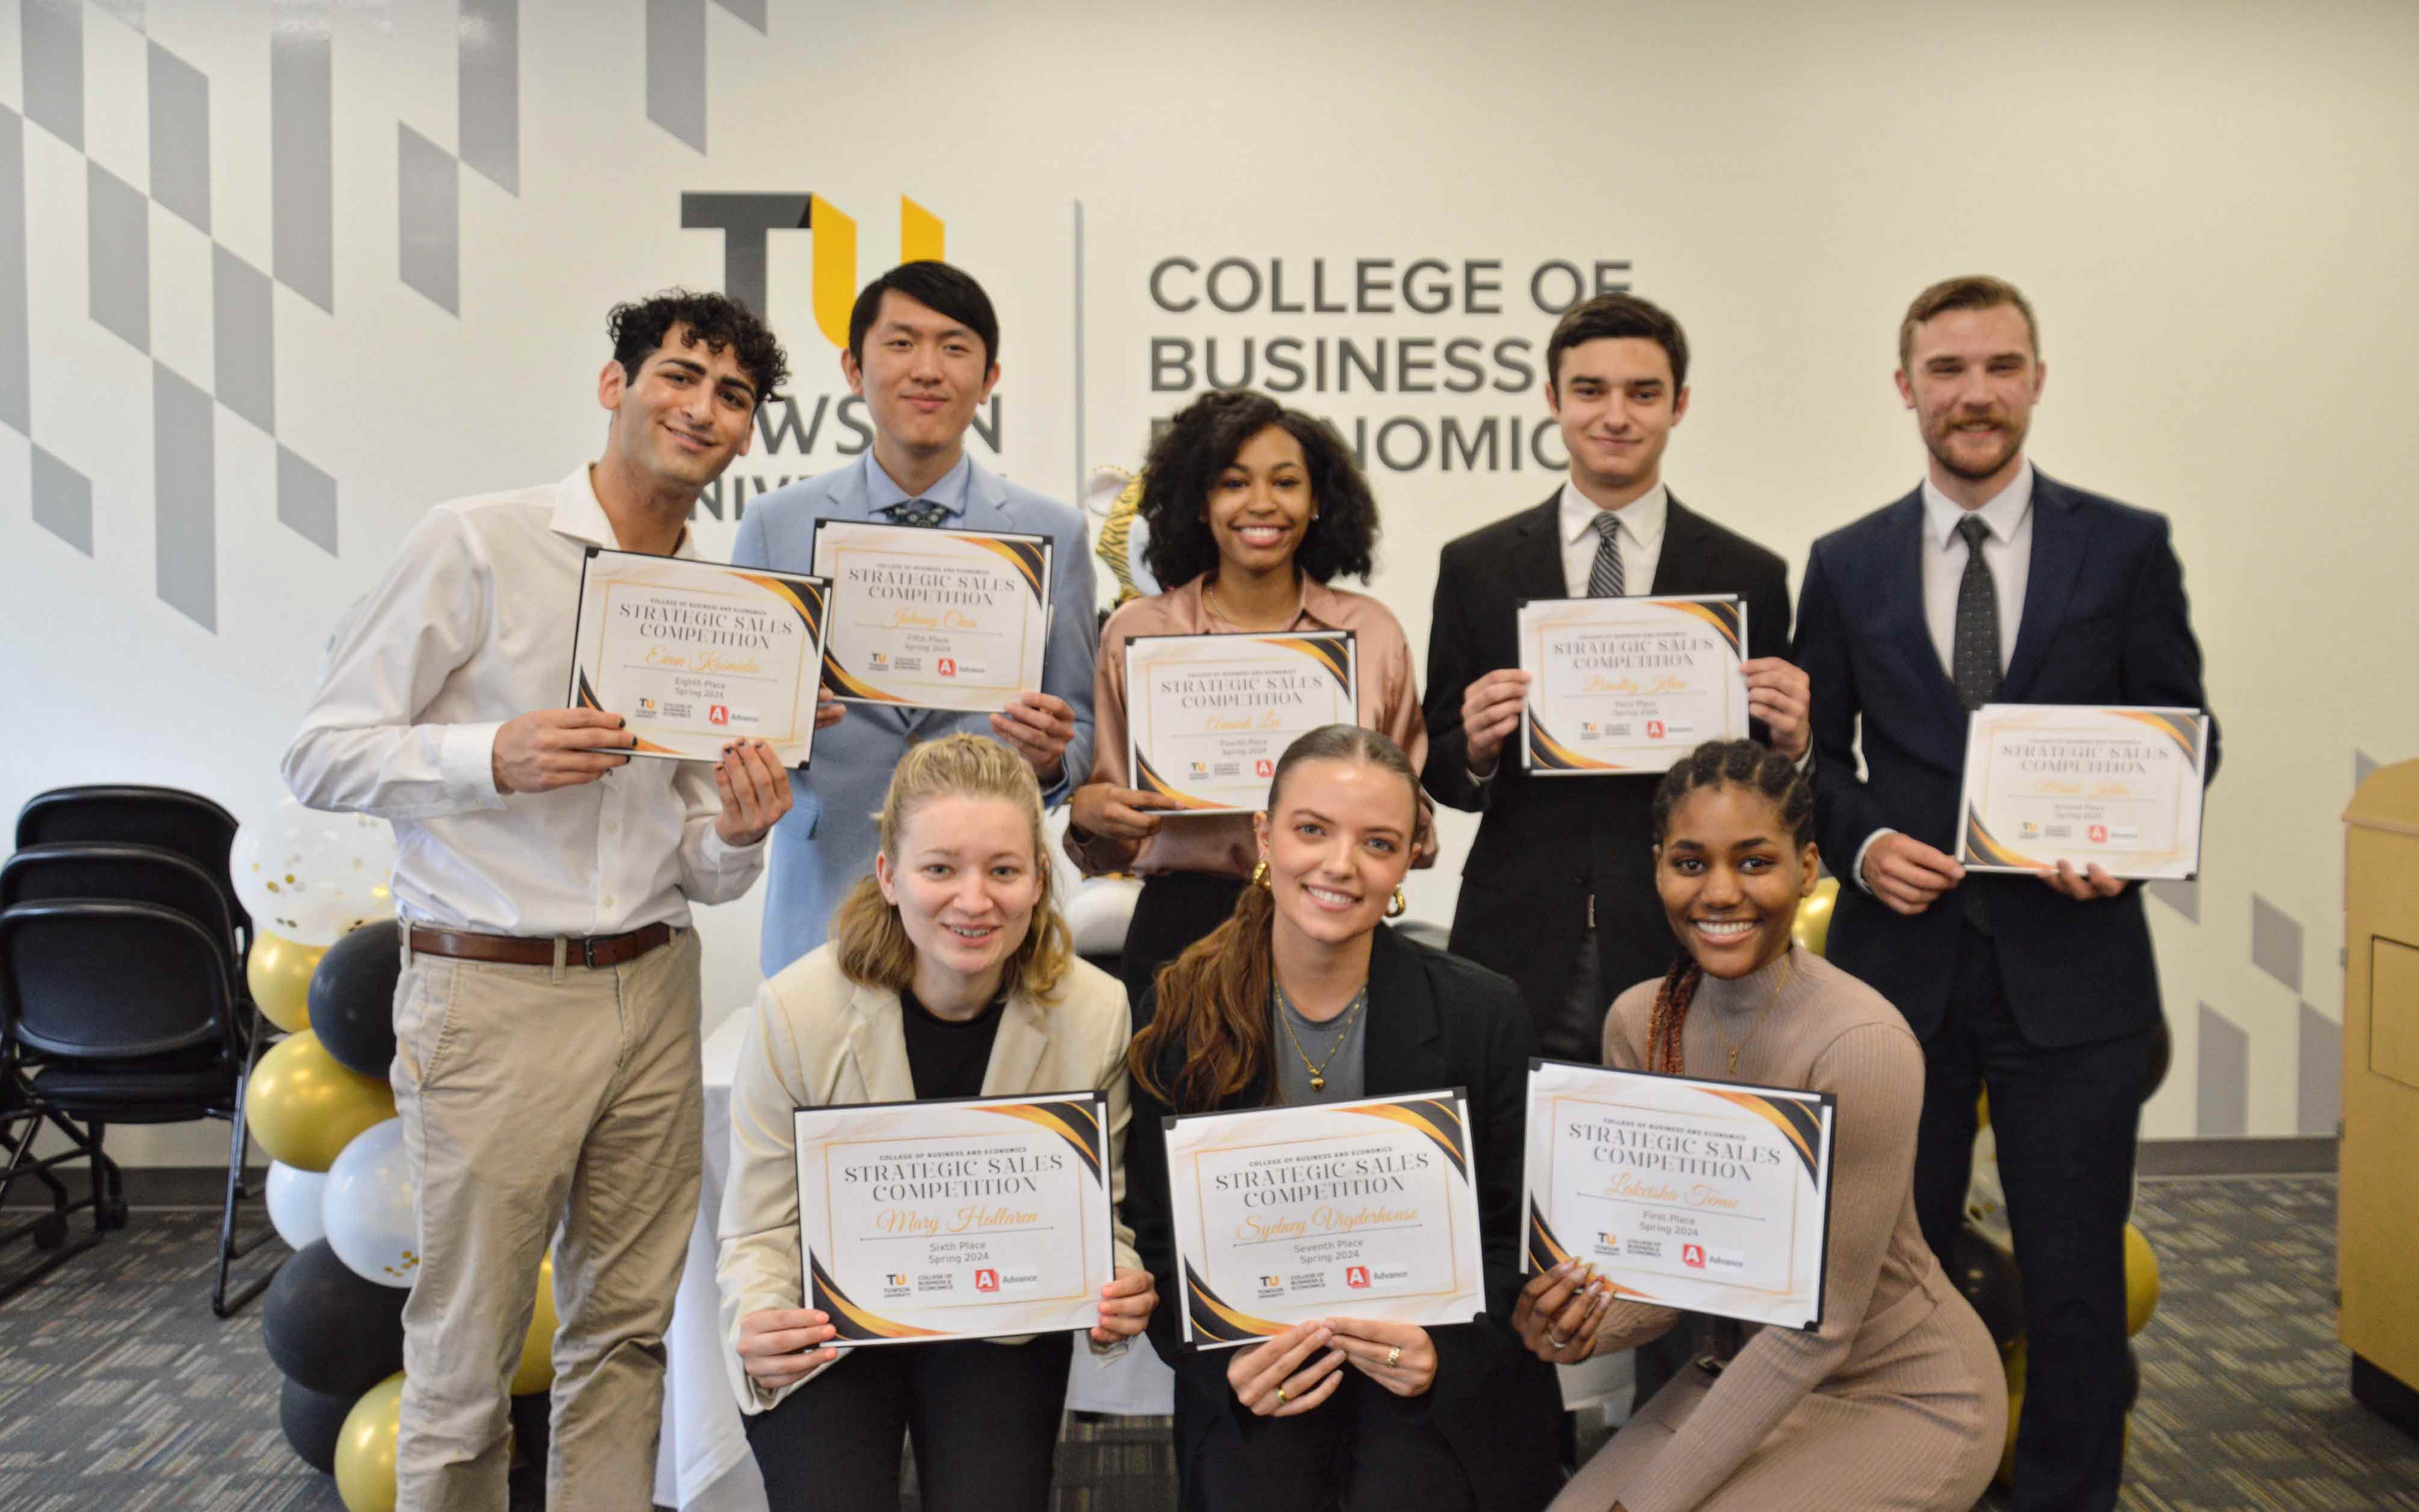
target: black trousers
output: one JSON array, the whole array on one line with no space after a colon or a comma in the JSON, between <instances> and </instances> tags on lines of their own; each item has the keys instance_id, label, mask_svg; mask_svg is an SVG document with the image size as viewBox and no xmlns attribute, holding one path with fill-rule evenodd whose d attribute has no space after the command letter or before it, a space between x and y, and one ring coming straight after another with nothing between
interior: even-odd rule
<instances>
[{"instance_id":1,"label":"black trousers","mask_svg":"<svg viewBox=\"0 0 2419 1512\"><path fill-rule=\"evenodd\" d=\"M1286 1418L1263 1418L1238 1412L1228 1399L1205 1409L1196 1394L1179 1393L1178 1412L1206 1416L1208 1422L1179 1424L1178 1443L1198 1443L1184 1468L1179 1505L1201 1512L1471 1512L1477 1501L1466 1473L1431 1419L1427 1398L1399 1398L1347 1365L1333 1396L1312 1412Z\"/></svg>"},{"instance_id":2,"label":"black trousers","mask_svg":"<svg viewBox=\"0 0 2419 1512\"><path fill-rule=\"evenodd\" d=\"M1986 1087L2024 1299L2028 1371L2014 1458L2013 1512L2108 1512L2116 1504L2122 1468L2126 1335L2122 1231L2132 1201L2134 1144L2148 1054L2147 1031L2056 1050L2026 1041L2010 1012L1993 940L1964 925L1948 1013L1924 1046L1927 1072L1914 1189L1922 1233L1945 1266L1950 1260L1970 1178L1978 1094Z\"/></svg>"},{"instance_id":3,"label":"black trousers","mask_svg":"<svg viewBox=\"0 0 2419 1512\"><path fill-rule=\"evenodd\" d=\"M1127 988L1130 1005L1137 1005L1160 969L1226 920L1245 882L1236 878L1195 872L1172 872L1146 877L1132 916L1120 963L1120 974Z\"/></svg>"},{"instance_id":4,"label":"black trousers","mask_svg":"<svg viewBox=\"0 0 2419 1512\"><path fill-rule=\"evenodd\" d=\"M861 1348L769 1411L744 1419L747 1438L764 1480L770 1512L861 1512L900 1506L902 1438L912 1439L921 1504L926 1512L1047 1512L1073 1335L1059 1333L1016 1346L959 1342Z\"/></svg>"}]
</instances>

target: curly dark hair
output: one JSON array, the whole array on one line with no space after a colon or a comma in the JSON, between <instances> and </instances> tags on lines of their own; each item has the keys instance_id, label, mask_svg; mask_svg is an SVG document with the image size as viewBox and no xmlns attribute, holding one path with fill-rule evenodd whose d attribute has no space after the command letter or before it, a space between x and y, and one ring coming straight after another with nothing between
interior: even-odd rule
<instances>
[{"instance_id":1,"label":"curly dark hair","mask_svg":"<svg viewBox=\"0 0 2419 1512\"><path fill-rule=\"evenodd\" d=\"M647 357L663 346L673 327L686 327L685 346L703 344L711 354L730 350L754 384L757 407L784 397L778 392L789 379L785 351L770 329L746 305L725 294L673 287L641 300L618 303L608 313L607 323L615 359L632 382Z\"/></svg>"},{"instance_id":2,"label":"curly dark hair","mask_svg":"<svg viewBox=\"0 0 2419 1512\"><path fill-rule=\"evenodd\" d=\"M1324 584L1340 574L1366 580L1371 572L1379 528L1376 501L1348 447L1330 424L1255 391L1234 390L1210 392L1178 413L1149 449L1137 512L1148 522L1147 565L1163 589L1171 589L1215 569L1220 558L1205 516L1211 486L1249 440L1271 425L1282 427L1302 446L1317 517L1309 523L1295 560L1302 572Z\"/></svg>"}]
</instances>

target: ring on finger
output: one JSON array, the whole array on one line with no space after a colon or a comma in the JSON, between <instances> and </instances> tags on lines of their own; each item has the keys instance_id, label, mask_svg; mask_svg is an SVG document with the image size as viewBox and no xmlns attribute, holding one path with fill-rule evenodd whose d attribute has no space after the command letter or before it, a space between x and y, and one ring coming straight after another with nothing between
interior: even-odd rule
<instances>
[{"instance_id":1,"label":"ring on finger","mask_svg":"<svg viewBox=\"0 0 2419 1512\"><path fill-rule=\"evenodd\" d=\"M1554 1335L1548 1331L1548 1337L1549 1344L1557 1350L1568 1349L1570 1341Z\"/></svg>"},{"instance_id":2,"label":"ring on finger","mask_svg":"<svg viewBox=\"0 0 2419 1512\"><path fill-rule=\"evenodd\" d=\"M1397 1345L1390 1349L1385 1364L1390 1368L1398 1367L1403 1349Z\"/></svg>"},{"instance_id":3,"label":"ring on finger","mask_svg":"<svg viewBox=\"0 0 2419 1512\"><path fill-rule=\"evenodd\" d=\"M1281 1385L1276 1390L1277 1404L1281 1407L1287 1404L1289 1396L1285 1386Z\"/></svg>"}]
</instances>

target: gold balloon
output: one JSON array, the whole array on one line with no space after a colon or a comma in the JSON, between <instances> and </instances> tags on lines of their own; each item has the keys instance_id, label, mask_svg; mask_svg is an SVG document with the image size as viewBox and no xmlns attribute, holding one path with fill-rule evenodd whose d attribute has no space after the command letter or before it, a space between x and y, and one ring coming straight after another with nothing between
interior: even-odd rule
<instances>
[{"instance_id":1,"label":"gold balloon","mask_svg":"<svg viewBox=\"0 0 2419 1512\"><path fill-rule=\"evenodd\" d=\"M1800 902L1792 927L1793 936L1799 945L1817 956L1826 954L1829 923L1840 885L1835 877L1818 878L1811 893Z\"/></svg>"},{"instance_id":2,"label":"gold balloon","mask_svg":"<svg viewBox=\"0 0 2419 1512\"><path fill-rule=\"evenodd\" d=\"M347 1512L394 1512L397 1503L397 1448L400 1399L406 1377L397 1372L364 1393L348 1412L341 1430L334 1455L334 1476L339 1496Z\"/></svg>"},{"instance_id":3,"label":"gold balloon","mask_svg":"<svg viewBox=\"0 0 2419 1512\"><path fill-rule=\"evenodd\" d=\"M273 933L256 933L250 949L247 966L247 980L252 998L270 1021L289 1034L308 1029L308 987L327 948L305 946Z\"/></svg>"},{"instance_id":4,"label":"gold balloon","mask_svg":"<svg viewBox=\"0 0 2419 1512\"><path fill-rule=\"evenodd\" d=\"M245 1106L253 1135L270 1158L304 1171L326 1172L347 1143L369 1127L395 1116L395 1103L387 1081L351 1072L330 1056L314 1032L307 1029L281 1041L263 1057L250 1078Z\"/></svg>"},{"instance_id":5,"label":"gold balloon","mask_svg":"<svg viewBox=\"0 0 2419 1512\"><path fill-rule=\"evenodd\" d=\"M552 1262L549 1255L542 1263L538 1276L536 1305L508 1392L514 1397L549 1390L555 1374L550 1351L559 1322L554 1301Z\"/></svg>"},{"instance_id":6,"label":"gold balloon","mask_svg":"<svg viewBox=\"0 0 2419 1512\"><path fill-rule=\"evenodd\" d=\"M1977 1110L1978 1129L1988 1129L1991 1124L1991 1119L1987 1090L1985 1088L1978 1094Z\"/></svg>"},{"instance_id":7,"label":"gold balloon","mask_svg":"<svg viewBox=\"0 0 2419 1512\"><path fill-rule=\"evenodd\" d=\"M2158 1259L2147 1240L2136 1227L2129 1223L2124 1233L2126 1304L2128 1336L2137 1335L2152 1317L2160 1297L2161 1286Z\"/></svg>"},{"instance_id":8,"label":"gold balloon","mask_svg":"<svg viewBox=\"0 0 2419 1512\"><path fill-rule=\"evenodd\" d=\"M2007 1430L1995 1479L2002 1488L2011 1486L2017 1431L2021 1416L2026 1372L2026 1355L2025 1342L2019 1338L2009 1350L2005 1361L2008 1393L2008 1412Z\"/></svg>"}]
</instances>

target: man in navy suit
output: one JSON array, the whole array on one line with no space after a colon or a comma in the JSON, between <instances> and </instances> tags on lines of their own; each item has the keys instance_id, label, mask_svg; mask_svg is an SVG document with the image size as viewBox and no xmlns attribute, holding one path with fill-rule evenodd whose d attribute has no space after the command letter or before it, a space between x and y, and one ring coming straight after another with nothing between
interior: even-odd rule
<instances>
[{"instance_id":1,"label":"man in navy suit","mask_svg":"<svg viewBox=\"0 0 2419 1512\"><path fill-rule=\"evenodd\" d=\"M2103 1512L2115 1504L2121 1473L2126 1350L2122 1239L2149 1041L2163 1011L2140 889L2065 862L2036 876L1967 873L1952 856L1968 712L1987 702L2206 707L2201 663L2166 518L2056 482L2031 468L2023 444L2045 376L2030 305L2005 281L1969 276L1939 283L1918 296L1902 323L1898 386L1931 457L1918 490L1815 543L1801 593L1796 656L1811 679L1820 849L1845 877L1829 934L1829 959L1883 992L1904 1015L1925 1047L1928 1079L1917 1156L1916 1200L1926 1239L1946 1263L1961 1224L1980 1092L1986 1086L2026 1304L2028 1382L2016 1443L2013 1505L2022 1512Z\"/></svg>"},{"instance_id":2,"label":"man in navy suit","mask_svg":"<svg viewBox=\"0 0 2419 1512\"><path fill-rule=\"evenodd\" d=\"M875 433L872 447L854 463L767 494L748 507L733 547L736 564L811 572L815 523L824 518L1044 534L1053 540L1052 617L1040 689L1022 690L992 715L868 705L848 708L827 701L809 768L793 780L793 809L776 828L760 955L767 977L825 942L831 912L871 867L877 845L872 819L906 746L962 731L989 733L1016 748L1036 770L1048 802L1056 804L1091 766L1096 597L1083 517L1076 509L1005 481L966 455L963 434L999 378L997 319L987 295L971 276L946 262L919 261L898 266L865 287L855 304L841 369L853 391L864 399Z\"/></svg>"}]
</instances>

